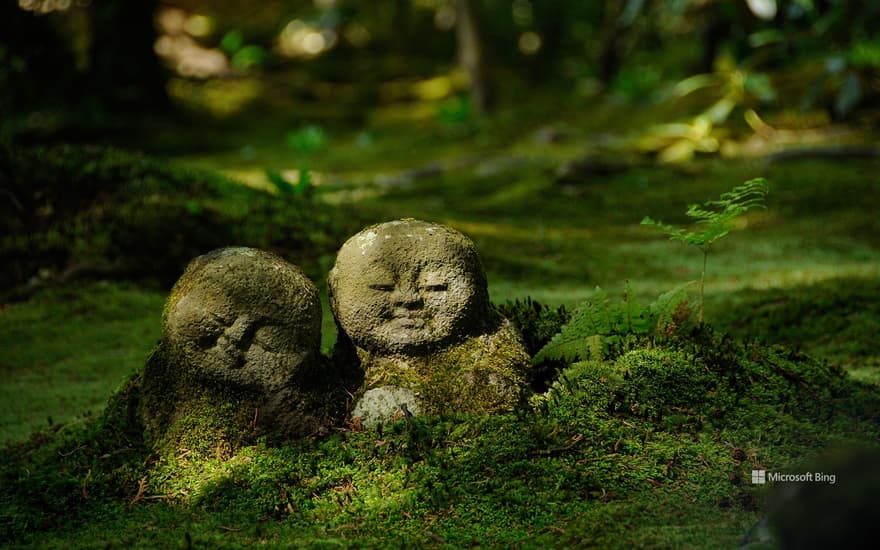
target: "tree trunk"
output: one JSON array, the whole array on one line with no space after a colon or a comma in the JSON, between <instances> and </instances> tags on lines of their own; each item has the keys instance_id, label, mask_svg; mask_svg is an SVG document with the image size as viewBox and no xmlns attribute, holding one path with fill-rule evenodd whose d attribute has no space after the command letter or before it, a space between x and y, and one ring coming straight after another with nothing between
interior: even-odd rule
<instances>
[{"instance_id":1,"label":"tree trunk","mask_svg":"<svg viewBox=\"0 0 880 550\"><path fill-rule=\"evenodd\" d=\"M476 4L473 0L458 0L457 40L459 64L468 76L473 106L479 114L484 115L488 114L492 108L493 98L490 79L488 73L488 63L486 57L486 49Z\"/></svg>"}]
</instances>

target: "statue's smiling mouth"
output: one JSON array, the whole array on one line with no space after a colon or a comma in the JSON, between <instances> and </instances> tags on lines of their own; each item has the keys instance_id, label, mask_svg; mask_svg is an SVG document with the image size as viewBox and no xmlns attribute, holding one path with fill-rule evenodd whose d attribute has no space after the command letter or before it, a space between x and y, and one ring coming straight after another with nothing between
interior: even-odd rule
<instances>
[{"instance_id":1,"label":"statue's smiling mouth","mask_svg":"<svg viewBox=\"0 0 880 550\"><path fill-rule=\"evenodd\" d=\"M425 324L425 319L419 315L414 315L410 312L401 312L399 313L395 312L391 319L391 322L398 327L403 328L411 328L415 329L422 328Z\"/></svg>"}]
</instances>

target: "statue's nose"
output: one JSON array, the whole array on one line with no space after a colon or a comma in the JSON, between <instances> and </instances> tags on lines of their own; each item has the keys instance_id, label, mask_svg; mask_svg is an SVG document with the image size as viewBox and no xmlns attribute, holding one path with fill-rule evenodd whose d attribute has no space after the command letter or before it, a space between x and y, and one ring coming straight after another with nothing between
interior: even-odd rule
<instances>
[{"instance_id":1,"label":"statue's nose","mask_svg":"<svg viewBox=\"0 0 880 550\"><path fill-rule=\"evenodd\" d=\"M413 285L399 284L394 291L391 298L394 305L399 307L412 308L416 308L421 306L422 300L417 288Z\"/></svg>"},{"instance_id":2,"label":"statue's nose","mask_svg":"<svg viewBox=\"0 0 880 550\"><path fill-rule=\"evenodd\" d=\"M233 324L224 331L225 338L235 347L242 350L247 349L253 337L253 321L247 316L241 316L235 320Z\"/></svg>"}]
</instances>

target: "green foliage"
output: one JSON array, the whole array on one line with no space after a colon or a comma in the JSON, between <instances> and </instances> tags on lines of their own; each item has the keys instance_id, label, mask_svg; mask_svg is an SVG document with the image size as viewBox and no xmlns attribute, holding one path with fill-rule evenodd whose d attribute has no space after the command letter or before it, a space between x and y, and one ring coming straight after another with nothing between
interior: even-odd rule
<instances>
[{"instance_id":1,"label":"green foliage","mask_svg":"<svg viewBox=\"0 0 880 550\"><path fill-rule=\"evenodd\" d=\"M860 69L875 69L880 68L880 36L876 36L869 40L862 39L860 40L855 40L850 49L848 57L853 66Z\"/></svg>"},{"instance_id":2,"label":"green foliage","mask_svg":"<svg viewBox=\"0 0 880 550\"><path fill-rule=\"evenodd\" d=\"M555 309L533 300L528 296L525 300L509 301L497 307L500 314L514 324L521 335L526 351L530 357L534 356L571 320L571 314L564 306L560 306ZM541 392L545 391L552 380L556 378L557 371L565 365L563 360L546 358L539 361L535 361L528 373L530 385L534 391Z\"/></svg>"},{"instance_id":3,"label":"green foliage","mask_svg":"<svg viewBox=\"0 0 880 550\"><path fill-rule=\"evenodd\" d=\"M718 200L710 200L701 205L693 204L689 205L685 215L694 220L700 230L688 231L646 217L641 221L642 225L655 225L667 234L672 239L706 250L718 239L728 234L735 226L736 220L744 213L753 208L766 208L765 201L770 188L765 178L755 178L735 187L730 191L722 194Z\"/></svg>"},{"instance_id":4,"label":"green foliage","mask_svg":"<svg viewBox=\"0 0 880 550\"><path fill-rule=\"evenodd\" d=\"M656 98L658 88L660 88L661 72L656 66L623 67L615 77L611 85L611 91L629 101L634 101L643 100L646 98Z\"/></svg>"},{"instance_id":5,"label":"green foliage","mask_svg":"<svg viewBox=\"0 0 880 550\"><path fill-rule=\"evenodd\" d=\"M710 200L701 205L693 204L689 205L685 215L694 220L700 230L690 231L663 223L646 216L641 222L642 225L655 225L667 234L670 238L698 248L703 252L703 266L700 282L700 305L698 322L702 325L704 314L704 288L707 258L711 245L719 239L725 236L733 229L738 218L747 211L753 208L766 208L765 198L769 192L769 186L765 178L755 178L735 187L730 191L722 194L718 200Z\"/></svg>"},{"instance_id":6,"label":"green foliage","mask_svg":"<svg viewBox=\"0 0 880 550\"><path fill-rule=\"evenodd\" d=\"M846 368L854 378L880 383L880 354L876 336L880 331L880 281L873 278L846 277L833 279L814 284L736 293L720 300L714 308L713 321L728 327L730 332L739 338L782 345L827 359Z\"/></svg>"},{"instance_id":7,"label":"green foliage","mask_svg":"<svg viewBox=\"0 0 880 550\"><path fill-rule=\"evenodd\" d=\"M648 307L642 307L632 294L627 281L622 299L618 302L610 300L603 290L597 289L594 295L577 307L571 315L571 320L533 357L536 363L547 360L561 360L569 363L581 360L601 360L618 355L644 338L655 336L671 335L687 324L691 312L687 305L689 284L682 285L662 295Z\"/></svg>"},{"instance_id":8,"label":"green foliage","mask_svg":"<svg viewBox=\"0 0 880 550\"><path fill-rule=\"evenodd\" d=\"M311 172L305 168L298 169L298 176L295 182L288 181L280 172L273 170L266 170L266 176L269 181L278 191L282 196L289 197L310 197L313 190L311 179Z\"/></svg>"},{"instance_id":9,"label":"green foliage","mask_svg":"<svg viewBox=\"0 0 880 550\"><path fill-rule=\"evenodd\" d=\"M306 155L311 155L324 149L329 144L329 137L323 128L313 125L307 125L292 131L288 132L285 137L286 146L299 154Z\"/></svg>"},{"instance_id":10,"label":"green foliage","mask_svg":"<svg viewBox=\"0 0 880 550\"><path fill-rule=\"evenodd\" d=\"M516 326L523 338L526 350L530 356L534 355L549 342L554 335L570 320L571 316L564 305L554 308L535 301L528 297L524 300L518 300L508 301L496 307L501 315L512 322Z\"/></svg>"},{"instance_id":11,"label":"green foliage","mask_svg":"<svg viewBox=\"0 0 880 550\"><path fill-rule=\"evenodd\" d=\"M219 45L222 50L229 55L233 55L241 49L244 45L244 35L242 31L238 29L233 29L225 34L222 38Z\"/></svg>"},{"instance_id":12,"label":"green foliage","mask_svg":"<svg viewBox=\"0 0 880 550\"><path fill-rule=\"evenodd\" d=\"M234 68L244 70L261 65L266 62L268 55L265 49L260 46L254 45L247 45L235 52L231 59L231 63Z\"/></svg>"},{"instance_id":13,"label":"green foliage","mask_svg":"<svg viewBox=\"0 0 880 550\"><path fill-rule=\"evenodd\" d=\"M459 94L445 101L438 107L436 116L440 122L451 126L458 126L466 124L473 119L473 109L470 98L467 95Z\"/></svg>"}]
</instances>

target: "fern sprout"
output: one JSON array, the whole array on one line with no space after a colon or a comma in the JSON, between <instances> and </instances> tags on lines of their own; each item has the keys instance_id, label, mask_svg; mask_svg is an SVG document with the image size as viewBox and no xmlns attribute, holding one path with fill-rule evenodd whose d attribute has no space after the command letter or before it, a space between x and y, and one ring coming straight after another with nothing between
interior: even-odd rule
<instances>
[{"instance_id":1,"label":"fern sprout","mask_svg":"<svg viewBox=\"0 0 880 550\"><path fill-rule=\"evenodd\" d=\"M703 254L703 263L700 280L700 300L698 322L702 326L704 311L704 286L708 255L712 244L729 233L734 227L738 217L752 208L766 208L765 198L769 192L769 185L765 178L755 178L721 195L718 200L711 200L699 205L693 204L688 206L686 215L695 221L696 228L692 231L663 223L646 216L640 223L644 225L655 225L667 234L670 238L699 248Z\"/></svg>"}]
</instances>

